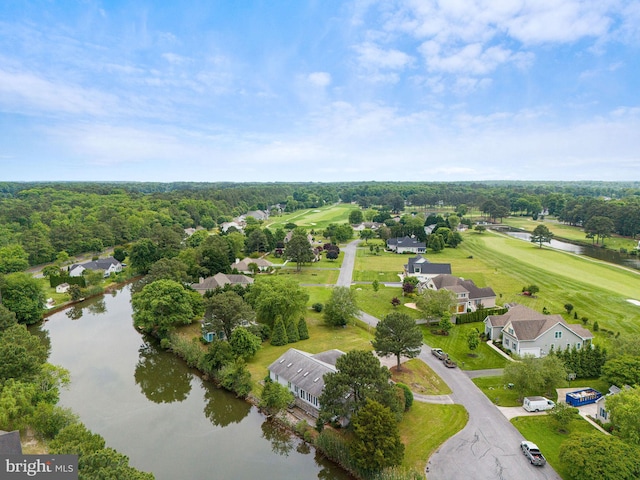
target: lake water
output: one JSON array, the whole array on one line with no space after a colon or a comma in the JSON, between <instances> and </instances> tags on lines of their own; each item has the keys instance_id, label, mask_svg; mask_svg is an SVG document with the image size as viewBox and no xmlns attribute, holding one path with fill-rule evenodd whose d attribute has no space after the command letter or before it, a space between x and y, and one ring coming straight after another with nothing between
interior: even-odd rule
<instances>
[{"instance_id":1,"label":"lake water","mask_svg":"<svg viewBox=\"0 0 640 480\"><path fill-rule=\"evenodd\" d=\"M70 370L72 381L70 389L62 392L60 404L73 409L88 428L104 437L108 445L129 457L131 465L144 471L152 471L158 480L223 479L346 479L351 478L295 437L274 427L256 408L201 379L199 375L174 356L157 348L153 342L149 342L133 328L130 285L112 293L83 303L52 315L40 328L49 331L52 349L49 361Z\"/></svg>"}]
</instances>

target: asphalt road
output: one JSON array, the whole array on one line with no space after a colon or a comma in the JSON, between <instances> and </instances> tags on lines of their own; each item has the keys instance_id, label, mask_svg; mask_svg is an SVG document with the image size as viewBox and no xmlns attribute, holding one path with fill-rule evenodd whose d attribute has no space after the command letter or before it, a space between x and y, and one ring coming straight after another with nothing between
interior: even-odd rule
<instances>
[{"instance_id":1,"label":"asphalt road","mask_svg":"<svg viewBox=\"0 0 640 480\"><path fill-rule=\"evenodd\" d=\"M429 459L426 475L429 480L544 480L562 480L550 465L536 467L527 462L520 449L520 442L525 439L494 404L479 390L466 373L456 368L452 369L446 368L442 362L432 355L429 346L424 344L419 358L430 366L449 386L453 393L442 400L443 403L453 402L464 406L469 414L469 421L463 429L444 443ZM337 286L350 286L355 260L356 248L359 240L348 244L343 250L345 254ZM378 319L361 311L360 319L372 326L377 325Z\"/></svg>"}]
</instances>

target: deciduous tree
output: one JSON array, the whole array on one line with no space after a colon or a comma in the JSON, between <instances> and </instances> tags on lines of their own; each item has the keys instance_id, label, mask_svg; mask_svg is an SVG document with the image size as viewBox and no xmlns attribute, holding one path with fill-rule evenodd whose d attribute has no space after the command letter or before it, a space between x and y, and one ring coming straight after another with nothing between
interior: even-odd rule
<instances>
[{"instance_id":1,"label":"deciduous tree","mask_svg":"<svg viewBox=\"0 0 640 480\"><path fill-rule=\"evenodd\" d=\"M191 323L202 309L202 301L198 304L198 297L193 296L180 284L172 280L159 280L147 285L139 292L132 295L133 317L135 326L148 333L154 334L161 338L166 337L176 326Z\"/></svg>"},{"instance_id":2,"label":"deciduous tree","mask_svg":"<svg viewBox=\"0 0 640 480\"><path fill-rule=\"evenodd\" d=\"M532 233L530 242L539 244L539 248L541 248L543 243L550 243L553 236L553 234L546 225L541 224L536 226Z\"/></svg>"},{"instance_id":3,"label":"deciduous tree","mask_svg":"<svg viewBox=\"0 0 640 480\"><path fill-rule=\"evenodd\" d=\"M326 323L333 326L343 326L347 325L348 321L356 315L359 311L356 296L354 291L347 287L334 287L331 296L324 309L324 318Z\"/></svg>"},{"instance_id":4,"label":"deciduous tree","mask_svg":"<svg viewBox=\"0 0 640 480\"><path fill-rule=\"evenodd\" d=\"M640 446L640 385L630 389L624 389L620 392L614 395L607 397L606 403L606 407L610 414L611 421L615 427L614 433L622 439L637 446Z\"/></svg>"},{"instance_id":5,"label":"deciduous tree","mask_svg":"<svg viewBox=\"0 0 640 480\"><path fill-rule=\"evenodd\" d=\"M215 294L205 300L205 315L203 328L207 331L219 332L223 331L227 339L231 338L232 332L235 328L243 323L252 321L255 317L255 313L249 304L239 295L233 291L224 291Z\"/></svg>"},{"instance_id":6,"label":"deciduous tree","mask_svg":"<svg viewBox=\"0 0 640 480\"><path fill-rule=\"evenodd\" d=\"M254 356L261 347L261 339L247 330L246 328L238 327L232 331L229 341L232 351L236 357L242 358L246 360Z\"/></svg>"},{"instance_id":7,"label":"deciduous tree","mask_svg":"<svg viewBox=\"0 0 640 480\"><path fill-rule=\"evenodd\" d=\"M19 323L32 324L41 320L45 303L45 296L41 286L38 280L25 273L17 272L12 273L0 278L0 295L2 300L2 304L10 311L14 312Z\"/></svg>"},{"instance_id":8,"label":"deciduous tree","mask_svg":"<svg viewBox=\"0 0 640 480\"><path fill-rule=\"evenodd\" d=\"M417 307L424 313L426 318L431 319L431 318L440 319L446 314L450 315L451 310L457 305L457 298L455 294L449 290L444 289L436 290L427 289L417 298L416 303Z\"/></svg>"},{"instance_id":9,"label":"deciduous tree","mask_svg":"<svg viewBox=\"0 0 640 480\"><path fill-rule=\"evenodd\" d=\"M251 304L257 316L258 321L268 324L270 327L274 327L274 322L277 316L281 316L283 319L294 318L299 318L303 313L306 307L309 297L308 293L293 279L280 276L265 278L260 281L253 284L250 291L245 295L245 299Z\"/></svg>"},{"instance_id":10,"label":"deciduous tree","mask_svg":"<svg viewBox=\"0 0 640 480\"><path fill-rule=\"evenodd\" d=\"M640 464L637 460L640 456L640 450L636 445L626 443L614 437L603 435L599 432L586 435L571 436L561 444L559 452L560 460L565 467L570 480L634 480L640 478Z\"/></svg>"},{"instance_id":11,"label":"deciduous tree","mask_svg":"<svg viewBox=\"0 0 640 480\"><path fill-rule=\"evenodd\" d=\"M269 416L276 415L294 401L294 396L290 390L277 382L270 381L266 381L263 389L259 406Z\"/></svg>"}]
</instances>

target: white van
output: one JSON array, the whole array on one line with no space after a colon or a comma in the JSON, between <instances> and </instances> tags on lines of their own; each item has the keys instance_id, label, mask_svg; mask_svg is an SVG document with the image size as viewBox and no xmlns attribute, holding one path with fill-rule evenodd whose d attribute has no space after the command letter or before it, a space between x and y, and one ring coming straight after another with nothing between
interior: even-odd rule
<instances>
[{"instance_id":1,"label":"white van","mask_svg":"<svg viewBox=\"0 0 640 480\"><path fill-rule=\"evenodd\" d=\"M523 408L530 412L536 412L540 411L549 410L555 407L555 403L547 398L539 396L534 396L530 397L524 397Z\"/></svg>"}]
</instances>

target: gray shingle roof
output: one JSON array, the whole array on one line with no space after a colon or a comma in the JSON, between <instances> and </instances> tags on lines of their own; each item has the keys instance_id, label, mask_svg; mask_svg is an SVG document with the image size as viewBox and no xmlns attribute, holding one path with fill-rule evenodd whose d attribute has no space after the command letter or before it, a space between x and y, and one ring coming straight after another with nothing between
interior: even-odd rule
<instances>
[{"instance_id":1,"label":"gray shingle roof","mask_svg":"<svg viewBox=\"0 0 640 480\"><path fill-rule=\"evenodd\" d=\"M79 265L83 267L88 270L106 270L113 265L117 265L121 262L112 257L105 257L107 258L99 259L94 261L90 261L82 264L74 264L69 267L69 271Z\"/></svg>"},{"instance_id":2,"label":"gray shingle roof","mask_svg":"<svg viewBox=\"0 0 640 480\"><path fill-rule=\"evenodd\" d=\"M517 304L509 309L505 314L497 316L492 316L490 320L492 326L504 326L510 322L513 327L514 333L518 340L523 341L529 341L534 340L552 328L556 325L561 324L574 333L584 339L588 339L593 338L592 333L588 330L579 325L573 324L567 324L561 315L545 315L522 305Z\"/></svg>"},{"instance_id":3,"label":"gray shingle roof","mask_svg":"<svg viewBox=\"0 0 640 480\"><path fill-rule=\"evenodd\" d=\"M420 242L413 238L406 236L401 238L391 238L387 240L387 245L395 245L398 247L402 247L407 248L411 247L418 248L426 248L426 242Z\"/></svg>"},{"instance_id":4,"label":"gray shingle roof","mask_svg":"<svg viewBox=\"0 0 640 480\"><path fill-rule=\"evenodd\" d=\"M22 449L20 441L20 436L19 431L8 432L0 430L0 454L9 455L22 454Z\"/></svg>"},{"instance_id":5,"label":"gray shingle roof","mask_svg":"<svg viewBox=\"0 0 640 480\"><path fill-rule=\"evenodd\" d=\"M254 283L254 279L241 274L231 274L217 273L216 275L202 279L197 283L191 284L191 287L195 290L203 293L209 290L214 290L218 287L222 287L228 284L238 284L245 285Z\"/></svg>"},{"instance_id":6,"label":"gray shingle roof","mask_svg":"<svg viewBox=\"0 0 640 480\"><path fill-rule=\"evenodd\" d=\"M416 256L408 259L408 264L404 266L408 274L414 274L415 273L416 266L419 266L420 274L432 274L436 275L441 274L451 274L451 265L443 263L432 263L427 259L421 255Z\"/></svg>"},{"instance_id":7,"label":"gray shingle roof","mask_svg":"<svg viewBox=\"0 0 640 480\"><path fill-rule=\"evenodd\" d=\"M437 290L443 288L458 293L465 291L469 292L469 299L478 299L492 297L496 297L495 293L491 287L485 287L481 288L476 286L472 280L467 280L448 274L442 274L444 275L439 275L433 278L433 282Z\"/></svg>"},{"instance_id":8,"label":"gray shingle roof","mask_svg":"<svg viewBox=\"0 0 640 480\"><path fill-rule=\"evenodd\" d=\"M328 373L336 373L335 360L345 353L338 350L332 350L314 355L292 348L281 356L268 367L269 371L304 390L314 396L319 397L322 393L324 386L324 381L323 376ZM333 361L333 363L328 363L322 359Z\"/></svg>"}]
</instances>

